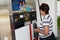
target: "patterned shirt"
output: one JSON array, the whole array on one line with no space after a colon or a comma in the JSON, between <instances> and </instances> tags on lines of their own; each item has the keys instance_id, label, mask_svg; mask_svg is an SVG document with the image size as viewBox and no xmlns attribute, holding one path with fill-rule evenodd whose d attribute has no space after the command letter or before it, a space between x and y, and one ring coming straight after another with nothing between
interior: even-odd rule
<instances>
[{"instance_id":1,"label":"patterned shirt","mask_svg":"<svg viewBox=\"0 0 60 40\"><path fill-rule=\"evenodd\" d=\"M42 20L39 27L42 32L44 30L44 26L47 26L45 25L49 26L49 34L46 36L42 34L39 33L39 37L44 38L45 38L51 35L52 34L53 22L51 17L48 13L48 15L42 17Z\"/></svg>"}]
</instances>

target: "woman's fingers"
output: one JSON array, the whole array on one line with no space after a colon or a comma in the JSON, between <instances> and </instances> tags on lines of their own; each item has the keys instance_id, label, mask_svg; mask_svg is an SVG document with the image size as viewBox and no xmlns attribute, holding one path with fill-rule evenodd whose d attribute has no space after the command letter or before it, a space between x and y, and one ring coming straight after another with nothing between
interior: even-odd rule
<instances>
[{"instance_id":1,"label":"woman's fingers","mask_svg":"<svg viewBox=\"0 0 60 40\"><path fill-rule=\"evenodd\" d=\"M40 32L40 30L38 29L33 30L36 32Z\"/></svg>"}]
</instances>

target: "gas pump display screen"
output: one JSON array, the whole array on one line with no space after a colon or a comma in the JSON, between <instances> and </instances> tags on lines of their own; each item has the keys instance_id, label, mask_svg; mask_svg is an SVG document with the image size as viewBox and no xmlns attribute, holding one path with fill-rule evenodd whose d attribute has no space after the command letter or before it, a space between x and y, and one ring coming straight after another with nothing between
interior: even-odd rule
<instances>
[{"instance_id":1,"label":"gas pump display screen","mask_svg":"<svg viewBox=\"0 0 60 40\"><path fill-rule=\"evenodd\" d=\"M25 23L24 19L24 15L19 13L14 13L13 16L13 18L15 29L19 28L24 26L24 21Z\"/></svg>"}]
</instances>

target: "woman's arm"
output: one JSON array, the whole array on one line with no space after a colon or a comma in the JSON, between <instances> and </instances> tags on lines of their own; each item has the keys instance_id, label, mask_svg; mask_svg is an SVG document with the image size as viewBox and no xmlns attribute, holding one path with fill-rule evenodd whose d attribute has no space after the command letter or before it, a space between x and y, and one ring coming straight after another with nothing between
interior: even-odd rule
<instances>
[{"instance_id":1,"label":"woman's arm","mask_svg":"<svg viewBox=\"0 0 60 40\"><path fill-rule=\"evenodd\" d=\"M46 35L45 36L49 34L49 26L44 26L44 30L42 32L39 28L35 29L35 33L36 32Z\"/></svg>"}]
</instances>

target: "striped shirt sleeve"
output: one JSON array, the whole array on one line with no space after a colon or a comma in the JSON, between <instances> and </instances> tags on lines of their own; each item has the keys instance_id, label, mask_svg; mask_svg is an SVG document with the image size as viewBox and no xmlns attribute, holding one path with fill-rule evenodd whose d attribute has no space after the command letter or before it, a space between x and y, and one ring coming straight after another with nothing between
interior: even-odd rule
<instances>
[{"instance_id":1,"label":"striped shirt sleeve","mask_svg":"<svg viewBox=\"0 0 60 40\"><path fill-rule=\"evenodd\" d=\"M42 22L43 26L49 25L48 26L50 25L50 21L48 19L44 19Z\"/></svg>"}]
</instances>

